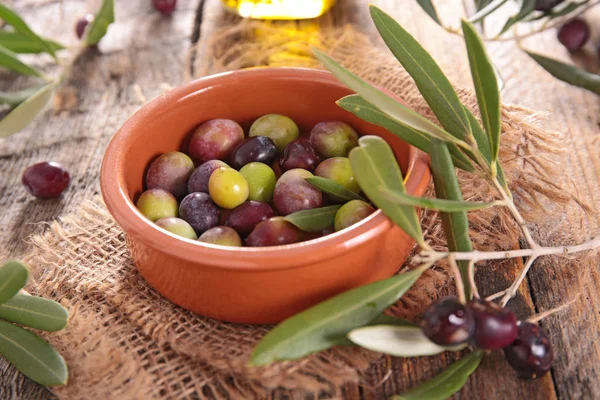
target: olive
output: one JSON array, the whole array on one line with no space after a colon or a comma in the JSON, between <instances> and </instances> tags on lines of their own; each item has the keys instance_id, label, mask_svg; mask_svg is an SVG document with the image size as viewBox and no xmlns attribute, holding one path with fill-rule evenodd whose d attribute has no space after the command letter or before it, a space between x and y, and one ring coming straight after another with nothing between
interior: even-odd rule
<instances>
[{"instance_id":1,"label":"olive","mask_svg":"<svg viewBox=\"0 0 600 400\"><path fill-rule=\"evenodd\" d=\"M208 230L201 235L198 239L198 241L208 243L225 246L233 246L238 247L242 246L242 241L239 235L233 228L226 226L217 226Z\"/></svg>"},{"instance_id":2,"label":"olive","mask_svg":"<svg viewBox=\"0 0 600 400\"><path fill-rule=\"evenodd\" d=\"M238 171L247 181L249 188L249 192L248 199L251 200L267 203L271 202L276 182L276 174L269 166L259 162L248 163Z\"/></svg>"},{"instance_id":3,"label":"olive","mask_svg":"<svg viewBox=\"0 0 600 400\"><path fill-rule=\"evenodd\" d=\"M475 323L472 310L464 304L460 303L456 297L451 296L440 299L430 305L425 312L421 321L420 325L423 332L432 342L442 346L454 346L468 342L472 338L475 328Z\"/></svg>"},{"instance_id":4,"label":"olive","mask_svg":"<svg viewBox=\"0 0 600 400\"><path fill-rule=\"evenodd\" d=\"M240 205L248 198L249 192L248 183L241 173L233 169L224 167L220 167L211 174L209 181L209 193L215 203L221 207L228 209L232 209Z\"/></svg>"},{"instance_id":5,"label":"olive","mask_svg":"<svg viewBox=\"0 0 600 400\"><path fill-rule=\"evenodd\" d=\"M268 204L255 201L247 201L232 210L227 219L225 224L233 228L241 235L246 236L256 227L256 225L266 219L273 217L275 214L272 209Z\"/></svg>"},{"instance_id":6,"label":"olive","mask_svg":"<svg viewBox=\"0 0 600 400\"><path fill-rule=\"evenodd\" d=\"M589 26L585 20L578 18L576 18L563 25L559 30L557 35L559 42L565 46L569 52L573 53L578 51L583 47L590 37L590 30Z\"/></svg>"},{"instance_id":7,"label":"olive","mask_svg":"<svg viewBox=\"0 0 600 400\"><path fill-rule=\"evenodd\" d=\"M299 128L293 120L285 116L277 114L267 114L257 119L251 126L249 133L249 137L262 136L270 138L274 143L278 151L282 151L287 144L298 138L299 134Z\"/></svg>"},{"instance_id":8,"label":"olive","mask_svg":"<svg viewBox=\"0 0 600 400\"><path fill-rule=\"evenodd\" d=\"M332 180L355 193L360 193L360 187L354 177L350 161L347 157L334 157L325 160L319 164L315 171L315 175Z\"/></svg>"},{"instance_id":9,"label":"olive","mask_svg":"<svg viewBox=\"0 0 600 400\"><path fill-rule=\"evenodd\" d=\"M541 328L536 324L522 321L518 323L518 335L514 342L509 346L504 348L505 357L508 362L517 372L520 377L526 379L536 379L546 374L551 368L554 356L551 344L547 336Z\"/></svg>"},{"instance_id":10,"label":"olive","mask_svg":"<svg viewBox=\"0 0 600 400\"><path fill-rule=\"evenodd\" d=\"M310 134L310 141L317 154L323 159L334 157L347 157L350 150L358 145L358 133L349 125L340 121L323 121L314 126Z\"/></svg>"},{"instance_id":11,"label":"olive","mask_svg":"<svg viewBox=\"0 0 600 400\"><path fill-rule=\"evenodd\" d=\"M334 219L334 226L336 231L339 231L353 225L371 215L375 210L372 206L361 200L351 200L342 206L336 213Z\"/></svg>"},{"instance_id":12,"label":"olive","mask_svg":"<svg viewBox=\"0 0 600 400\"><path fill-rule=\"evenodd\" d=\"M513 312L494 303L478 299L473 299L468 305L472 311L475 319L475 330L473 339L477 347L485 349L498 349L503 348L511 344L516 339L518 332L516 315Z\"/></svg>"},{"instance_id":13,"label":"olive","mask_svg":"<svg viewBox=\"0 0 600 400\"><path fill-rule=\"evenodd\" d=\"M194 169L193 161L186 154L179 152L169 152L163 154L154 161L151 164L146 175L146 184L148 189L152 189L157 188L166 190L173 194L176 198L181 199L187 194L187 186L188 180Z\"/></svg>"},{"instance_id":14,"label":"olive","mask_svg":"<svg viewBox=\"0 0 600 400\"><path fill-rule=\"evenodd\" d=\"M303 210L321 207L322 203L322 193L304 179L314 175L308 171L301 169L293 169L286 172L280 177L275 186L273 197L274 206L281 215L286 215Z\"/></svg>"},{"instance_id":15,"label":"olive","mask_svg":"<svg viewBox=\"0 0 600 400\"><path fill-rule=\"evenodd\" d=\"M275 159L277 155L277 149L272 140L264 136L254 136L246 139L233 149L231 159L231 166L238 170L247 164L254 162L258 162L270 165Z\"/></svg>"},{"instance_id":16,"label":"olive","mask_svg":"<svg viewBox=\"0 0 600 400\"><path fill-rule=\"evenodd\" d=\"M215 159L224 160L228 158L233 148L244 140L244 132L241 126L234 121L226 119L216 119L205 122L197 128L192 137L189 144L189 154L193 160L199 164Z\"/></svg>"},{"instance_id":17,"label":"olive","mask_svg":"<svg viewBox=\"0 0 600 400\"><path fill-rule=\"evenodd\" d=\"M208 185L209 179L211 174L217 169L221 167L229 167L225 162L218 160L209 160L197 167L191 175L188 181L187 189L189 193L202 192L209 193Z\"/></svg>"},{"instance_id":18,"label":"olive","mask_svg":"<svg viewBox=\"0 0 600 400\"><path fill-rule=\"evenodd\" d=\"M273 246L290 244L298 242L302 240L302 232L295 226L281 217L273 217L259 223L250 234L246 240L246 244L251 247Z\"/></svg>"},{"instance_id":19,"label":"olive","mask_svg":"<svg viewBox=\"0 0 600 400\"><path fill-rule=\"evenodd\" d=\"M313 172L317 165L319 164L320 160L312 146L309 140L303 139L298 139L288 144L284 149L279 161L280 170L284 172L293 169L300 168Z\"/></svg>"},{"instance_id":20,"label":"olive","mask_svg":"<svg viewBox=\"0 0 600 400\"><path fill-rule=\"evenodd\" d=\"M207 193L198 192L196 193L191 193L183 199L179 207L179 211L180 217L190 224L198 235L213 227L219 224L220 216L220 210L213 202Z\"/></svg>"},{"instance_id":21,"label":"olive","mask_svg":"<svg viewBox=\"0 0 600 400\"><path fill-rule=\"evenodd\" d=\"M156 221L163 218L177 217L178 213L178 206L177 199L168 191L161 189L149 189L141 194L136 203L137 208L144 216L153 221Z\"/></svg>"},{"instance_id":22,"label":"olive","mask_svg":"<svg viewBox=\"0 0 600 400\"><path fill-rule=\"evenodd\" d=\"M156 221L156 224L162 228L172 233L189 239L196 240L197 236L192 226L183 219L172 217L167 218L163 218Z\"/></svg>"},{"instance_id":23,"label":"olive","mask_svg":"<svg viewBox=\"0 0 600 400\"><path fill-rule=\"evenodd\" d=\"M60 164L53 162L41 162L30 166L25 170L22 176L22 183L31 195L41 198L54 198L59 196L66 190L70 183L70 174Z\"/></svg>"}]
</instances>

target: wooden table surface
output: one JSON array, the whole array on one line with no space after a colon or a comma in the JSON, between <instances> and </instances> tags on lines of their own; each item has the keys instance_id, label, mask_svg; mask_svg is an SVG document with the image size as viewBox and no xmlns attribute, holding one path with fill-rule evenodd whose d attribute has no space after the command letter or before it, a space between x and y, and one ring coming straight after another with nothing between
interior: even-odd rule
<instances>
[{"instance_id":1,"label":"wooden table surface","mask_svg":"<svg viewBox=\"0 0 600 400\"><path fill-rule=\"evenodd\" d=\"M149 0L117 0L117 21L103 40L98 51L89 51L81 57L54 107L17 135L0 142L0 258L18 257L28 250L27 236L36 230L36 224L52 220L75 210L82 201L99 193L98 175L103 153L111 137L121 124L147 100L161 94L165 87L182 84L190 73L187 58L192 39L204 43L222 24L224 12L218 0L180 0L173 18L165 18L152 11ZM467 399L600 399L600 276L597 259L588 264L573 266L568 270L556 262L537 263L519 296L510 303L520 318L552 308L580 292L582 300L568 311L547 319L542 324L555 346L555 363L550 375L533 382L517 379L498 351L488 356L456 398ZM598 97L558 82L543 73L510 43L490 45L493 59L503 72L507 85L502 95L504 101L552 112L546 123L547 127L561 131L568 149L558 160L569 172L569 178L577 184L581 198L597 209L600 205L600 145L598 123L600 108ZM469 85L469 70L462 43L433 24L412 1L371 0L392 14L420 40L458 85ZM66 43L75 44L72 28L76 19L98 7L99 1L57 0L8 0L38 32ZM392 376L375 387L360 387L348 384L344 389L345 398L379 399L397 393L439 372L449 361L444 356L418 360L392 359ZM51 159L65 165L72 175L72 186L61 199L42 201L28 196L20 184L20 174L29 164ZM52 399L51 393L22 376L4 360L0 358L0 399ZM354 24L378 41L368 17L367 0L339 0L339 5L317 22L324 26ZM600 232L600 220L596 213L582 226L560 224L564 217L562 210L550 210L543 234L537 233L542 242L573 231ZM482 271L477 277L486 294L505 289L516 275L517 266L509 266L500 271ZM564 55L551 32L530 39L525 45L547 52ZM27 79L0 71L0 90L14 90L27 85ZM440 0L440 11L451 20L456 16L456 0ZM383 379L383 368L373 368L371 380L374 384ZM37 57L34 62L52 72L51 61L44 57ZM193 36L194 27L200 32L199 39Z\"/></svg>"}]
</instances>

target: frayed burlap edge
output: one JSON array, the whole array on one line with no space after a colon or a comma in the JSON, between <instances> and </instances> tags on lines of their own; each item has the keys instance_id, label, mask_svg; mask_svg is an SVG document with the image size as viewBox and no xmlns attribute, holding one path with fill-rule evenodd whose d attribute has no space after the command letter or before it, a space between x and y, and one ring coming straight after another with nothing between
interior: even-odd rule
<instances>
[{"instance_id":1,"label":"frayed burlap edge","mask_svg":"<svg viewBox=\"0 0 600 400\"><path fill-rule=\"evenodd\" d=\"M67 330L46 336L64 355L70 366L70 385L54 390L60 398L176 398L213 396L217 398L263 398L273 390L298 390L315 395L339 396L340 386L347 382L359 382L362 374L379 355L365 350L349 348L334 349L299 360L253 369L246 366L251 349L267 331L267 327L228 324L199 316L175 306L155 293L137 273L129 257L122 233L99 200L84 203L77 213L47 226L45 233L32 238L33 249L26 260L34 269L34 280L30 287L32 293L60 300L71 312L71 321ZM365 78L398 94L414 109L434 120L432 114L408 75L387 52L374 47L368 39L351 27L330 31L305 31L276 29L268 23L246 21L215 35L204 51L213 61L208 70L200 70L200 74L264 65L289 65L319 67L310 52L311 45L323 48L344 65ZM509 185L528 220L534 223L542 214L546 200L563 205L575 199L567 179L558 185L555 176L562 176L554 160L562 150L560 134L542 131L537 125L538 114L520 107L504 106L501 157ZM471 234L475 248L483 250L508 249L515 246L519 229L505 210L495 208L469 213ZM428 271L392 310L396 315L415 318L428 303L446 289L449 274L443 263ZM464 197L469 200L491 200L494 194L488 184L462 171L459 175ZM435 249L445 249L445 240L436 212L423 212L422 222L427 239ZM476 99L471 91L459 90L459 95L468 108L476 110Z\"/></svg>"}]
</instances>

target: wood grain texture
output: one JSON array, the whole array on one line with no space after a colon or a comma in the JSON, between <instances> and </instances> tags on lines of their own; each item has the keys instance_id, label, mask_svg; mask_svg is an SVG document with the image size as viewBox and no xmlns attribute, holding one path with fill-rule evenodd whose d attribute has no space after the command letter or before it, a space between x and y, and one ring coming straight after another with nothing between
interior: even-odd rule
<instances>
[{"instance_id":1,"label":"wood grain texture","mask_svg":"<svg viewBox=\"0 0 600 400\"><path fill-rule=\"evenodd\" d=\"M145 102L162 93L164 84L175 86L182 83L190 73L187 58L195 25L201 43L221 26L223 14L219 0L206 0L201 18L197 12L198 0L181 1L173 18L164 18L152 11L148 0L117 1L116 22L97 50L89 50L79 60L55 110L47 112L17 136L0 142L0 257L18 257L28 249L27 236L40 230L38 225L76 210L81 201L98 193L98 173L104 150L113 133ZM491 353L455 399L591 399L600 397L600 274L597 260L567 268L551 259L536 263L528 280L510 306L522 318L554 307L580 293L583 299L568 311L544 320L542 324L555 345L556 361L551 374L535 382L518 380L499 352ZM598 97L558 82L542 72L511 43L490 45L493 60L503 72L507 85L503 92L503 101L551 111L545 126L563 132L570 151L556 159L570 173L557 179L570 179L580 188L579 195L592 207L600 207L600 144L598 124L600 102ZM439 28L413 2L392 0L371 1L389 12L426 47L456 84L470 86L469 69L462 41ZM363 385L348 384L343 389L344 398L380 399L399 393L439 372L454 359L451 355L417 360L384 358L370 370ZM72 30L76 19L97 7L98 1L19 0L11 2L38 32L72 45L76 43ZM26 166L42 160L53 160L64 164L72 174L72 186L60 200L40 201L26 195L20 183L20 175ZM577 233L589 236L600 232L600 218L588 218L584 224L578 210L565 216L564 211L550 208L547 223L536 231L541 243L553 243ZM22 376L0 358L0 399L48 399L52 394ZM352 24L360 27L381 45L366 11L367 0L339 0L339 6L318 21L324 26ZM517 274L519 263L506 263L481 268L477 278L482 294L490 294L507 287ZM525 42L529 48L566 56L554 39L554 32L548 32ZM14 90L28 85L27 79L0 71L0 90ZM440 1L440 14L457 25L458 18L453 2ZM568 226L572 231L556 231L557 223L572 220ZM41 68L49 64L49 58L39 57L34 60ZM273 398L288 398L286 393L276 393ZM202 57L201 47L196 57ZM386 375L389 366L393 374Z\"/></svg>"}]
</instances>

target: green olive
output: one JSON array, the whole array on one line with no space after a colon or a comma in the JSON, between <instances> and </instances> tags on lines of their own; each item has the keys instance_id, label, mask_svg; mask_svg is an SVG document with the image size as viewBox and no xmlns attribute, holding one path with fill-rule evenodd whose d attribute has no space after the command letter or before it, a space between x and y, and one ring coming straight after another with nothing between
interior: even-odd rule
<instances>
[{"instance_id":1,"label":"green olive","mask_svg":"<svg viewBox=\"0 0 600 400\"><path fill-rule=\"evenodd\" d=\"M175 197L168 191L161 189L151 189L142 193L136 203L138 210L145 216L152 221L156 221L163 218L176 217L178 216L178 203Z\"/></svg>"},{"instance_id":2,"label":"green olive","mask_svg":"<svg viewBox=\"0 0 600 400\"><path fill-rule=\"evenodd\" d=\"M243 175L239 172L233 169L225 167L220 167L211 174L209 181L209 193L214 202L219 206L226 209L232 209L238 206L248 199L249 191L249 187L247 182Z\"/></svg>"},{"instance_id":3,"label":"green olive","mask_svg":"<svg viewBox=\"0 0 600 400\"><path fill-rule=\"evenodd\" d=\"M276 182L276 175L272 168L265 164L258 162L252 162L241 168L239 172L247 181L249 188L249 193L248 200L258 201L265 203L271 203Z\"/></svg>"}]
</instances>

